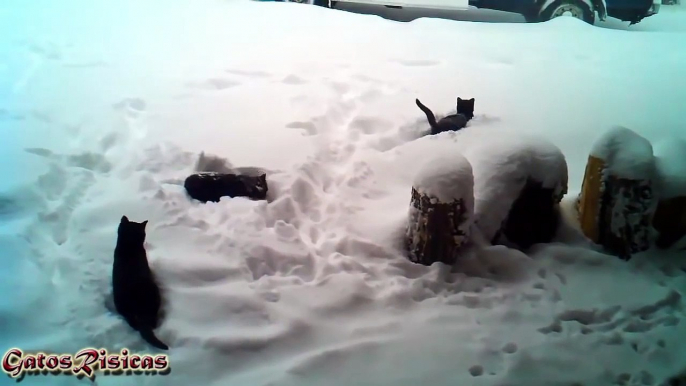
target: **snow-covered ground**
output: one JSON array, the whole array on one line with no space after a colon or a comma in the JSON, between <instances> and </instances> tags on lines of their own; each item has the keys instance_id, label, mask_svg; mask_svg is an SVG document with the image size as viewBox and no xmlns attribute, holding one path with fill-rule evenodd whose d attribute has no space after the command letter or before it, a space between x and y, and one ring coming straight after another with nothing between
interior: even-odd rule
<instances>
[{"instance_id":1,"label":"snow-covered ground","mask_svg":"<svg viewBox=\"0 0 686 386\"><path fill-rule=\"evenodd\" d=\"M587 156L596 138L613 125L628 126L654 143L686 136L686 37L683 29L642 33L595 28L567 17L540 24L468 23L427 19L405 23L298 4L205 0L146 1L4 0L0 5L0 129L2 133L1 259L0 347L72 353L85 346L148 351L140 336L105 308L118 220L125 214L133 221L148 220L148 254L169 302L167 316L156 335L170 346L172 372L169 376L97 377L97 385L384 385L565 386L651 385L686 366L686 326L680 294L686 283L678 253L644 253L627 262L588 249L571 228L559 236L565 243L538 246L529 256L503 247L489 247L466 256L455 267L414 265L401 255L398 238L408 213L411 181L425 163L453 152L471 152L529 137L551 141L568 157L570 199L579 191ZM189 174L200 151L227 157L233 165L267 167L271 203L235 199L202 205L188 200L178 183ZM428 124L413 102L416 97L442 115L454 107L456 96L476 98L476 117L463 133L421 137ZM70 377L32 376L24 384L87 384Z\"/></svg>"}]
</instances>

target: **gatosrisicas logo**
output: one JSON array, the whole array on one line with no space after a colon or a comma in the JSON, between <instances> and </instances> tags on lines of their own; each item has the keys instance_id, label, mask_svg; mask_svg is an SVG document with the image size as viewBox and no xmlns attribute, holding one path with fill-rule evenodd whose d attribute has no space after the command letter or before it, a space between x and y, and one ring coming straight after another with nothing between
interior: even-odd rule
<instances>
[{"instance_id":1,"label":"gatosrisicas logo","mask_svg":"<svg viewBox=\"0 0 686 386\"><path fill-rule=\"evenodd\" d=\"M98 372L114 375L128 373L140 374L149 373L167 374L170 372L169 359L167 355L132 354L128 349L122 349L119 353L111 354L105 349L85 348L74 354L24 353L21 349L12 348L3 355L2 362L2 370L11 377L20 380L26 375L51 374L61 374L92 378Z\"/></svg>"}]
</instances>

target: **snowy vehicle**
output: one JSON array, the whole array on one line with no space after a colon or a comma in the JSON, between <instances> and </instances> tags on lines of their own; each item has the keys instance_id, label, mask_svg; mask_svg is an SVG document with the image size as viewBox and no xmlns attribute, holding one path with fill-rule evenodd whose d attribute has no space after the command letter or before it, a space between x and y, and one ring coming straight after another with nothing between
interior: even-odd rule
<instances>
[{"instance_id":1,"label":"snowy vehicle","mask_svg":"<svg viewBox=\"0 0 686 386\"><path fill-rule=\"evenodd\" d=\"M515 1L509 0L289 0L294 2L307 3L334 8L338 2L380 5L396 8L403 7L454 10L466 10L471 6L476 8L518 13L524 16L528 22L537 22L546 21L562 15L572 16L591 24L595 23L596 15L603 21L608 16L635 24L647 17L658 14L662 0L519 0Z\"/></svg>"}]
</instances>

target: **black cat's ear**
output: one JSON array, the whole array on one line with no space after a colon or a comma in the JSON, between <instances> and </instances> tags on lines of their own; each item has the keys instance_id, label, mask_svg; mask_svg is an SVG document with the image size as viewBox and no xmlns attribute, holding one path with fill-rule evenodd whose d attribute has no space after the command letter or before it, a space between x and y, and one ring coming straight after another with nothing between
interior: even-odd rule
<instances>
[{"instance_id":1,"label":"black cat's ear","mask_svg":"<svg viewBox=\"0 0 686 386\"><path fill-rule=\"evenodd\" d=\"M141 224L143 228L145 228L148 222L148 220L146 220L141 223Z\"/></svg>"},{"instance_id":2,"label":"black cat's ear","mask_svg":"<svg viewBox=\"0 0 686 386\"><path fill-rule=\"evenodd\" d=\"M462 102L463 101L459 96L457 99L458 102Z\"/></svg>"},{"instance_id":3,"label":"black cat's ear","mask_svg":"<svg viewBox=\"0 0 686 386\"><path fill-rule=\"evenodd\" d=\"M260 181L264 183L266 183L266 174L263 174L259 176Z\"/></svg>"},{"instance_id":4,"label":"black cat's ear","mask_svg":"<svg viewBox=\"0 0 686 386\"><path fill-rule=\"evenodd\" d=\"M475 102L475 98L472 98L468 101L472 102Z\"/></svg>"},{"instance_id":5,"label":"black cat's ear","mask_svg":"<svg viewBox=\"0 0 686 386\"><path fill-rule=\"evenodd\" d=\"M123 215L120 222L123 223L128 223L129 221L128 217L124 215L124 217Z\"/></svg>"}]
</instances>

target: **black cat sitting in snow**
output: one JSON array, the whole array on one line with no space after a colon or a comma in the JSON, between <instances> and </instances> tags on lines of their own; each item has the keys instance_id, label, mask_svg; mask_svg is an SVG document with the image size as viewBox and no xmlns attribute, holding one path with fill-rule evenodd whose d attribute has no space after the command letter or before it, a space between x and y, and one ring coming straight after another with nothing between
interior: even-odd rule
<instances>
[{"instance_id":1,"label":"black cat sitting in snow","mask_svg":"<svg viewBox=\"0 0 686 386\"><path fill-rule=\"evenodd\" d=\"M457 110L455 114L446 116L437 121L432 111L417 99L416 100L417 105L426 115L431 128L431 134L433 135L447 131L457 131L465 127L469 121L474 117L474 107L475 99L462 99L458 97L457 100Z\"/></svg>"},{"instance_id":2,"label":"black cat sitting in snow","mask_svg":"<svg viewBox=\"0 0 686 386\"><path fill-rule=\"evenodd\" d=\"M114 254L114 259L112 275L113 297L116 310L134 330L138 331L143 339L155 347L165 350L169 347L157 338L152 330L158 326L161 303L160 291L148 263L146 251L144 245L146 234L145 227L149 221L144 221L140 223L134 222L123 216L118 227L118 236Z\"/></svg>"}]
</instances>

